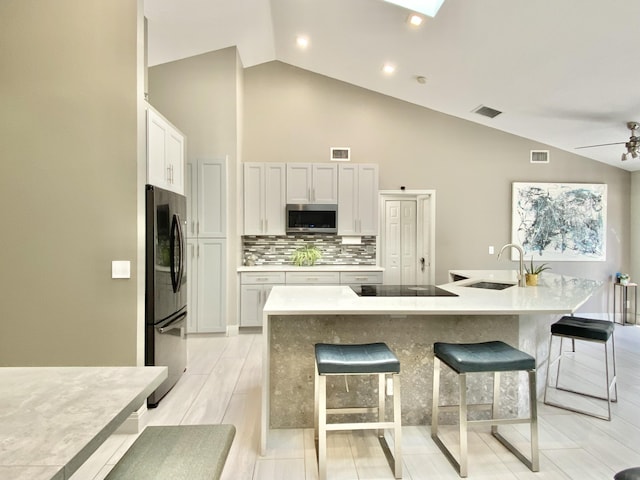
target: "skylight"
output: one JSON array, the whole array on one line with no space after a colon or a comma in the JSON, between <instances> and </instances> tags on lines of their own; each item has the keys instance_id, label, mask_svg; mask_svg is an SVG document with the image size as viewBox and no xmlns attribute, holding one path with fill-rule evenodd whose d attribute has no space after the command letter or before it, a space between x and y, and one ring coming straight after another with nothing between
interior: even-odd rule
<instances>
[{"instance_id":1,"label":"skylight","mask_svg":"<svg viewBox=\"0 0 640 480\"><path fill-rule=\"evenodd\" d=\"M407 9L427 15L434 18L444 1L445 0L383 0L389 3L392 3Z\"/></svg>"}]
</instances>

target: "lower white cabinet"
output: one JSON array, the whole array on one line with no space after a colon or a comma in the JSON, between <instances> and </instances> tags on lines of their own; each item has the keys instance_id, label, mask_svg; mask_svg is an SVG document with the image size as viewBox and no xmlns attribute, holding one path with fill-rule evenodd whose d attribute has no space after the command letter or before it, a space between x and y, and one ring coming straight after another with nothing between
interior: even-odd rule
<instances>
[{"instance_id":1,"label":"lower white cabinet","mask_svg":"<svg viewBox=\"0 0 640 480\"><path fill-rule=\"evenodd\" d=\"M241 301L240 326L262 326L263 322L263 309L271 290L274 285L285 283L285 276L284 272L266 272L262 273L250 272L246 272L240 274L241 284Z\"/></svg>"},{"instance_id":2,"label":"lower white cabinet","mask_svg":"<svg viewBox=\"0 0 640 480\"><path fill-rule=\"evenodd\" d=\"M226 241L222 239L211 238L187 239L188 277L188 295L187 299L189 312L187 326L187 333L213 333L226 331L225 310L226 288L225 276L226 272L225 264Z\"/></svg>"},{"instance_id":3,"label":"lower white cabinet","mask_svg":"<svg viewBox=\"0 0 640 480\"><path fill-rule=\"evenodd\" d=\"M319 270L315 271L240 272L240 327L257 326L263 326L263 309L272 288L277 285L348 285L383 284L383 271L326 271Z\"/></svg>"},{"instance_id":4,"label":"lower white cabinet","mask_svg":"<svg viewBox=\"0 0 640 480\"><path fill-rule=\"evenodd\" d=\"M345 285L362 285L383 284L383 272L378 271L376 272L340 272L340 284Z\"/></svg>"}]
</instances>

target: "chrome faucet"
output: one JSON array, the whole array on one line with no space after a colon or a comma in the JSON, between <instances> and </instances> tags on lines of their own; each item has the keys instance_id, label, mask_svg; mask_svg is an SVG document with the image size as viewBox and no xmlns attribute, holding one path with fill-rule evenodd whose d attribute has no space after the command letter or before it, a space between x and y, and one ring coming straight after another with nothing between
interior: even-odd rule
<instances>
[{"instance_id":1,"label":"chrome faucet","mask_svg":"<svg viewBox=\"0 0 640 480\"><path fill-rule=\"evenodd\" d=\"M517 249L519 253L519 273L518 278L519 284L518 282L519 287L526 287L526 279L524 269L524 252L523 248L519 245L510 243L503 246L500 251L497 258L499 260L502 253L505 249L509 247Z\"/></svg>"}]
</instances>

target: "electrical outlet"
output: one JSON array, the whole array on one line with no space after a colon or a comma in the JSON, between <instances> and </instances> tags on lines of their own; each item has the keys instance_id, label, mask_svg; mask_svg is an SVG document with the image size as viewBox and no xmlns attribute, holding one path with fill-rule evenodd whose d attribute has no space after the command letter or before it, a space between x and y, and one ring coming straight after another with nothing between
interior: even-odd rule
<instances>
[{"instance_id":1,"label":"electrical outlet","mask_svg":"<svg viewBox=\"0 0 640 480\"><path fill-rule=\"evenodd\" d=\"M493 255L494 253L494 246L490 246L489 245L488 250L489 255Z\"/></svg>"}]
</instances>

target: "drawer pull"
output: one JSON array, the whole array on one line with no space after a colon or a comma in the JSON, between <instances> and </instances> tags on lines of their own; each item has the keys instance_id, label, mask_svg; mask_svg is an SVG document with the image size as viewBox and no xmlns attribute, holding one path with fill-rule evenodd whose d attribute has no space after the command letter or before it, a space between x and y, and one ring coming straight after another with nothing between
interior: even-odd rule
<instances>
[{"instance_id":1,"label":"drawer pull","mask_svg":"<svg viewBox=\"0 0 640 480\"><path fill-rule=\"evenodd\" d=\"M268 281L269 279L265 277L259 277L255 279L258 281Z\"/></svg>"}]
</instances>

